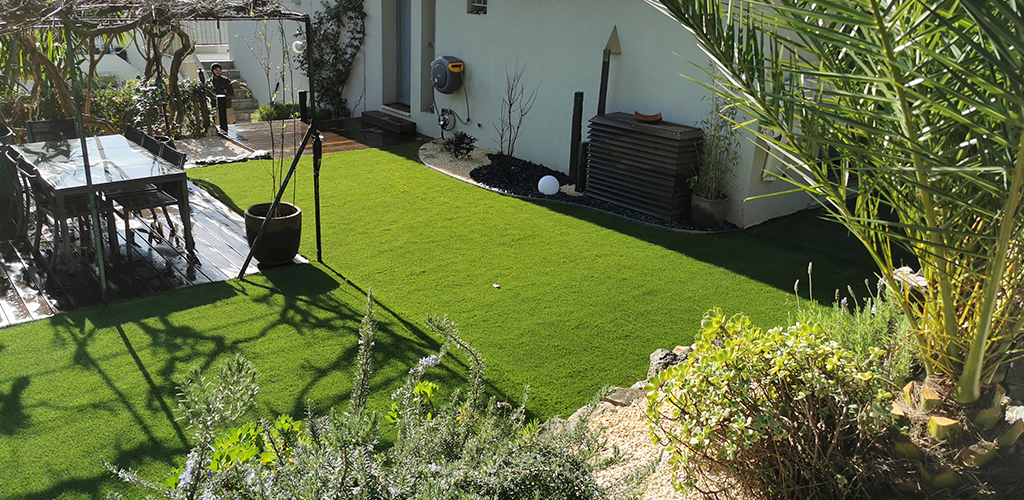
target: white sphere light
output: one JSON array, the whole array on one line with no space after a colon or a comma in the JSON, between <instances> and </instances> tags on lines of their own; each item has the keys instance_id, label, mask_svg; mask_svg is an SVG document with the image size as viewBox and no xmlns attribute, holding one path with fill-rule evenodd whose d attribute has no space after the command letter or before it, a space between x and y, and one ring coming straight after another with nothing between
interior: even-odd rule
<instances>
[{"instance_id":1,"label":"white sphere light","mask_svg":"<svg viewBox=\"0 0 1024 500\"><path fill-rule=\"evenodd\" d=\"M304 51L305 47L305 41L301 40L297 40L295 41L294 41L291 47L294 53L300 54Z\"/></svg>"},{"instance_id":2,"label":"white sphere light","mask_svg":"<svg viewBox=\"0 0 1024 500\"><path fill-rule=\"evenodd\" d=\"M548 175L541 178L538 184L538 189L542 194L547 195L553 195L559 191L559 182L555 176Z\"/></svg>"}]
</instances>

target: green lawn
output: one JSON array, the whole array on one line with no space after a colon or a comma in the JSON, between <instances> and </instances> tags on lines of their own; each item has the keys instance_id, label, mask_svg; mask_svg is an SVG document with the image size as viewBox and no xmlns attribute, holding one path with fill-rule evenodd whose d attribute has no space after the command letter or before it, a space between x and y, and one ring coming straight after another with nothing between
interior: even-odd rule
<instances>
[{"instance_id":1,"label":"green lawn","mask_svg":"<svg viewBox=\"0 0 1024 500\"><path fill-rule=\"evenodd\" d=\"M828 303L835 288L859 284L872 274L870 261L845 231L806 212L741 232L715 235L686 235L644 226L581 208L505 197L451 179L413 162L415 146L327 155L321 175L325 265L289 266L241 281L200 286L0 330L0 498L99 498L118 484L101 468L100 459L141 467L152 475L180 463L187 446L172 419L175 381L193 365L210 366L229 352L241 351L261 370L260 414L289 413L301 418L305 400L326 407L345 401L355 352L355 334L369 287L375 291L382 331L377 343L376 405L380 407L411 364L438 346L423 327L428 314L451 315L467 340L486 356L492 393L516 400L525 384L531 385L531 412L540 417L571 413L605 384L628 385L644 375L651 350L690 342L703 311L717 305L730 312L744 311L762 326L786 322L794 280L806 283L806 264L813 260L816 297ZM267 161L192 169L189 176L239 208L268 198ZM316 258L310 160L300 165L297 200L305 210L303 255ZM463 376L457 362L448 362L438 376L444 386Z\"/></svg>"}]
</instances>

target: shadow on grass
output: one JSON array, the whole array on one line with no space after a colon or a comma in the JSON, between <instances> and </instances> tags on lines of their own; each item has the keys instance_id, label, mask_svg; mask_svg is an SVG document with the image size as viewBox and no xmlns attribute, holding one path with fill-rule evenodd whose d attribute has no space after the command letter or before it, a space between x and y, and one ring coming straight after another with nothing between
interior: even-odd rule
<instances>
[{"instance_id":1,"label":"shadow on grass","mask_svg":"<svg viewBox=\"0 0 1024 500\"><path fill-rule=\"evenodd\" d=\"M30 378L26 376L22 376L15 379L9 391L5 394L0 391L0 434L7 435L11 435L28 426L29 417L26 413L21 399L24 392L28 387L30 383Z\"/></svg>"},{"instance_id":2,"label":"shadow on grass","mask_svg":"<svg viewBox=\"0 0 1024 500\"><path fill-rule=\"evenodd\" d=\"M786 291L793 291L795 281L800 280L800 297L808 298L808 264L813 263L813 299L824 305L832 305L837 289L845 297L849 285L857 294L868 294L863 281L868 280L873 288L877 280L877 267L860 242L838 223L825 219L824 209L812 209L772 220L744 230L722 233L688 234L642 224L580 206L553 203L536 199L525 200L555 212L600 226L606 229L630 236ZM915 265L916 260L905 251L896 255L896 265Z\"/></svg>"},{"instance_id":3,"label":"shadow on grass","mask_svg":"<svg viewBox=\"0 0 1024 500\"><path fill-rule=\"evenodd\" d=\"M60 426L91 409L117 417L130 429L111 429L109 435L77 436L86 451L115 447L114 456L95 456L119 467L134 467L156 461L170 469L190 447L186 434L175 420L175 382L193 365L207 371L226 355L253 344L253 352L262 352L262 360L249 357L256 364L281 361L272 359L274 350L295 348L287 339L291 334L329 340L332 332L348 339L328 351L299 353L301 381L283 397L270 397L259 413L287 414L304 419L308 399L315 399L320 411L346 404L350 396L348 383L338 386L325 385L328 378L350 380L356 363L358 327L364 311L366 288L350 282L334 270L314 265L298 265L266 270L262 277L248 277L244 280L204 285L58 316L46 321L57 343L52 347L68 357L39 373L52 373L78 367L96 377L98 390L105 393L99 400L73 404L51 398L26 410L20 400L34 374L22 374L0 393L1 432L11 434L11 444L19 447L17 430L32 421L32 411L57 412L46 420ZM391 391L402 383L410 366L440 348L439 340L417 322L402 317L386 304L377 303L378 333L374 354L373 400L385 405ZM107 473L77 470L60 472L63 461L58 453L52 457L52 478L38 491L20 491L14 496L38 499L68 494L97 498L119 482ZM455 356L429 372L429 378L449 390L465 385L466 364ZM119 445L120 435L138 433L138 440L131 447ZM496 397L504 397L491 386L487 391Z\"/></svg>"}]
</instances>

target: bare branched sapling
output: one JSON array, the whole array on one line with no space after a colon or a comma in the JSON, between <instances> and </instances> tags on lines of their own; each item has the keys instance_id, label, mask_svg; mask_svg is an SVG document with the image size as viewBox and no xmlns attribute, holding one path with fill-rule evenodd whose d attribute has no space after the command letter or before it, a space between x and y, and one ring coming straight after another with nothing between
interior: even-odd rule
<instances>
[{"instance_id":1,"label":"bare branched sapling","mask_svg":"<svg viewBox=\"0 0 1024 500\"><path fill-rule=\"evenodd\" d=\"M500 122L494 125L499 137L499 147L504 155L513 156L516 143L519 137L524 119L534 104L539 86L534 88L527 96L526 91L526 85L521 81L526 69L526 65L521 66L517 63L510 73L506 67L507 82L505 95L503 95Z\"/></svg>"}]
</instances>

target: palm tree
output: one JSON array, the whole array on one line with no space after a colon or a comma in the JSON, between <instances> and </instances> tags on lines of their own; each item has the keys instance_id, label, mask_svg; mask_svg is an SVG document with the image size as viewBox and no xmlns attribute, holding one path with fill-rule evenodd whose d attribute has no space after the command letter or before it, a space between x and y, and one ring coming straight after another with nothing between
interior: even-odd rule
<instances>
[{"instance_id":1,"label":"palm tree","mask_svg":"<svg viewBox=\"0 0 1024 500\"><path fill-rule=\"evenodd\" d=\"M901 291L901 305L912 326L918 353L928 375L924 385L936 392L946 416L967 415L981 428L995 426L992 407L1002 407L1002 394L992 378L1017 354L1013 346L1024 334L1024 254L1020 245L1024 216L1021 205L1024 182L1024 52L1024 7L1018 1L944 0L647 0L686 27L720 70L711 88L753 118L742 124L766 141L789 166L784 178L823 201L829 212L869 250L888 286ZM892 245L908 248L920 261L919 277L893 272ZM906 408L915 412L932 408L936 402L920 407L921 384L907 388ZM959 430L931 409L929 417L937 438L944 439L943 429ZM1021 431L1004 431L1003 448Z\"/></svg>"}]
</instances>

